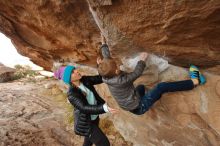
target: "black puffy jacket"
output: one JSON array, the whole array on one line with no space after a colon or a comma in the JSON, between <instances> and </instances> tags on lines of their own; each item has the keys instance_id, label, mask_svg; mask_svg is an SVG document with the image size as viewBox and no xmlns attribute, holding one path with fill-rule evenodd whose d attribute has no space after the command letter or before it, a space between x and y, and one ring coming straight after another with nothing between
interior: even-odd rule
<instances>
[{"instance_id":1,"label":"black puffy jacket","mask_svg":"<svg viewBox=\"0 0 220 146\"><path fill-rule=\"evenodd\" d=\"M92 91L97 101L97 105L89 105L87 101L86 97L80 89L74 86L70 86L68 93L68 99L70 102L74 107L74 130L77 135L85 136L89 136L90 135L91 125L91 120L90 115L93 114L100 114L105 113L104 108L103 110L103 105L105 102L98 94L95 89L94 86L94 85L102 83L102 77L98 75L99 76L82 76L82 78L80 80L84 85L85 86Z\"/></svg>"}]
</instances>

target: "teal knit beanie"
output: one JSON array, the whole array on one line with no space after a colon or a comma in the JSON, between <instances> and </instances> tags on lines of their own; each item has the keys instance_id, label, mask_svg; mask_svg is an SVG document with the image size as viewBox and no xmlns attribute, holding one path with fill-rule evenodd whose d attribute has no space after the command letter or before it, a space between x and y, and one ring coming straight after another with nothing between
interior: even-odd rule
<instances>
[{"instance_id":1,"label":"teal knit beanie","mask_svg":"<svg viewBox=\"0 0 220 146\"><path fill-rule=\"evenodd\" d=\"M76 69L74 66L71 66L69 65L65 67L62 79L64 82L64 83L69 84L71 83L71 75L73 70Z\"/></svg>"}]
</instances>

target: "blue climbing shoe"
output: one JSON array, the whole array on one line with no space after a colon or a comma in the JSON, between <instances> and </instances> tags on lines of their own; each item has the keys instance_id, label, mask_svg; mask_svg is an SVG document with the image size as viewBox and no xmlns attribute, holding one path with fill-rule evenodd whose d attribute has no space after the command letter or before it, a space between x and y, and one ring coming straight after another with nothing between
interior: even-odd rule
<instances>
[{"instance_id":1,"label":"blue climbing shoe","mask_svg":"<svg viewBox=\"0 0 220 146\"><path fill-rule=\"evenodd\" d=\"M205 79L204 75L202 75L198 68L199 67L197 67L194 65L190 65L189 72L190 78L193 79L198 79L199 80L199 84L203 85L204 84L206 83L206 79Z\"/></svg>"}]
</instances>

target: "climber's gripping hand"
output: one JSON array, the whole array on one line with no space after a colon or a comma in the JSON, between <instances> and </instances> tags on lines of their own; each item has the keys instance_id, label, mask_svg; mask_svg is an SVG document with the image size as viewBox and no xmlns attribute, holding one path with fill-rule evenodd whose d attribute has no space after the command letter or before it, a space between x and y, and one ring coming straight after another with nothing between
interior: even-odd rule
<instances>
[{"instance_id":1,"label":"climber's gripping hand","mask_svg":"<svg viewBox=\"0 0 220 146\"><path fill-rule=\"evenodd\" d=\"M145 61L146 61L148 57L148 53L144 52L140 54L140 60Z\"/></svg>"}]
</instances>

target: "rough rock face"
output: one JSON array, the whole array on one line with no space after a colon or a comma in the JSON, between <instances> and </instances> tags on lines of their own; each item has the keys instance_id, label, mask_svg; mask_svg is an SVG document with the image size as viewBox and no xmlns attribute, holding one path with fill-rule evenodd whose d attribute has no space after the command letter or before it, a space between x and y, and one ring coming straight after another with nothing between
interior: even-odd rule
<instances>
[{"instance_id":1,"label":"rough rock face","mask_svg":"<svg viewBox=\"0 0 220 146\"><path fill-rule=\"evenodd\" d=\"M111 47L113 54L120 56L131 55L139 51L147 51L163 57L173 64L182 66L186 66L191 63L206 67L220 64L220 45L219 41L220 35L220 0L189 1L183 0L170 0L166 1L154 0L126 1L128 0L87 0L68 0L64 1L60 0L47 0L41 1L29 0L25 0L20 3L9 0L0 0L0 31L7 35L12 41L20 53L28 57L37 64L46 68L50 69L54 60L61 60L73 62L82 62L90 65L95 63L95 59L100 39L99 32L101 31L107 39L108 43Z\"/></svg>"},{"instance_id":2,"label":"rough rock face","mask_svg":"<svg viewBox=\"0 0 220 146\"><path fill-rule=\"evenodd\" d=\"M220 63L219 61L220 55L219 43L220 33L220 1L216 0L211 1L207 0L199 1L173 0L164 1L156 0L146 0L134 1L120 0L112 1L112 5L98 7L93 4L95 0L88 0L90 3L92 8L91 10L94 17L103 34L107 37L108 43L112 46L112 50L117 54L125 55L134 53L139 50L151 52L164 57L174 64L183 66L187 66L190 62L202 66L213 66Z\"/></svg>"},{"instance_id":3,"label":"rough rock face","mask_svg":"<svg viewBox=\"0 0 220 146\"><path fill-rule=\"evenodd\" d=\"M53 60L78 61L86 61L90 60L95 57L97 53L95 49L98 47L99 37L99 32L98 28L93 19L88 6L87 2L84 0L80 1L76 0L67 1L55 0L45 0L43 1L27 0L20 2L15 2L12 0L0 0L0 31L7 35L10 39L11 37L13 43L21 54L29 57L32 61L48 70L52 67Z\"/></svg>"},{"instance_id":4,"label":"rough rock face","mask_svg":"<svg viewBox=\"0 0 220 146\"><path fill-rule=\"evenodd\" d=\"M15 70L15 69L7 67L0 63L0 83L5 82L12 80Z\"/></svg>"}]
</instances>

